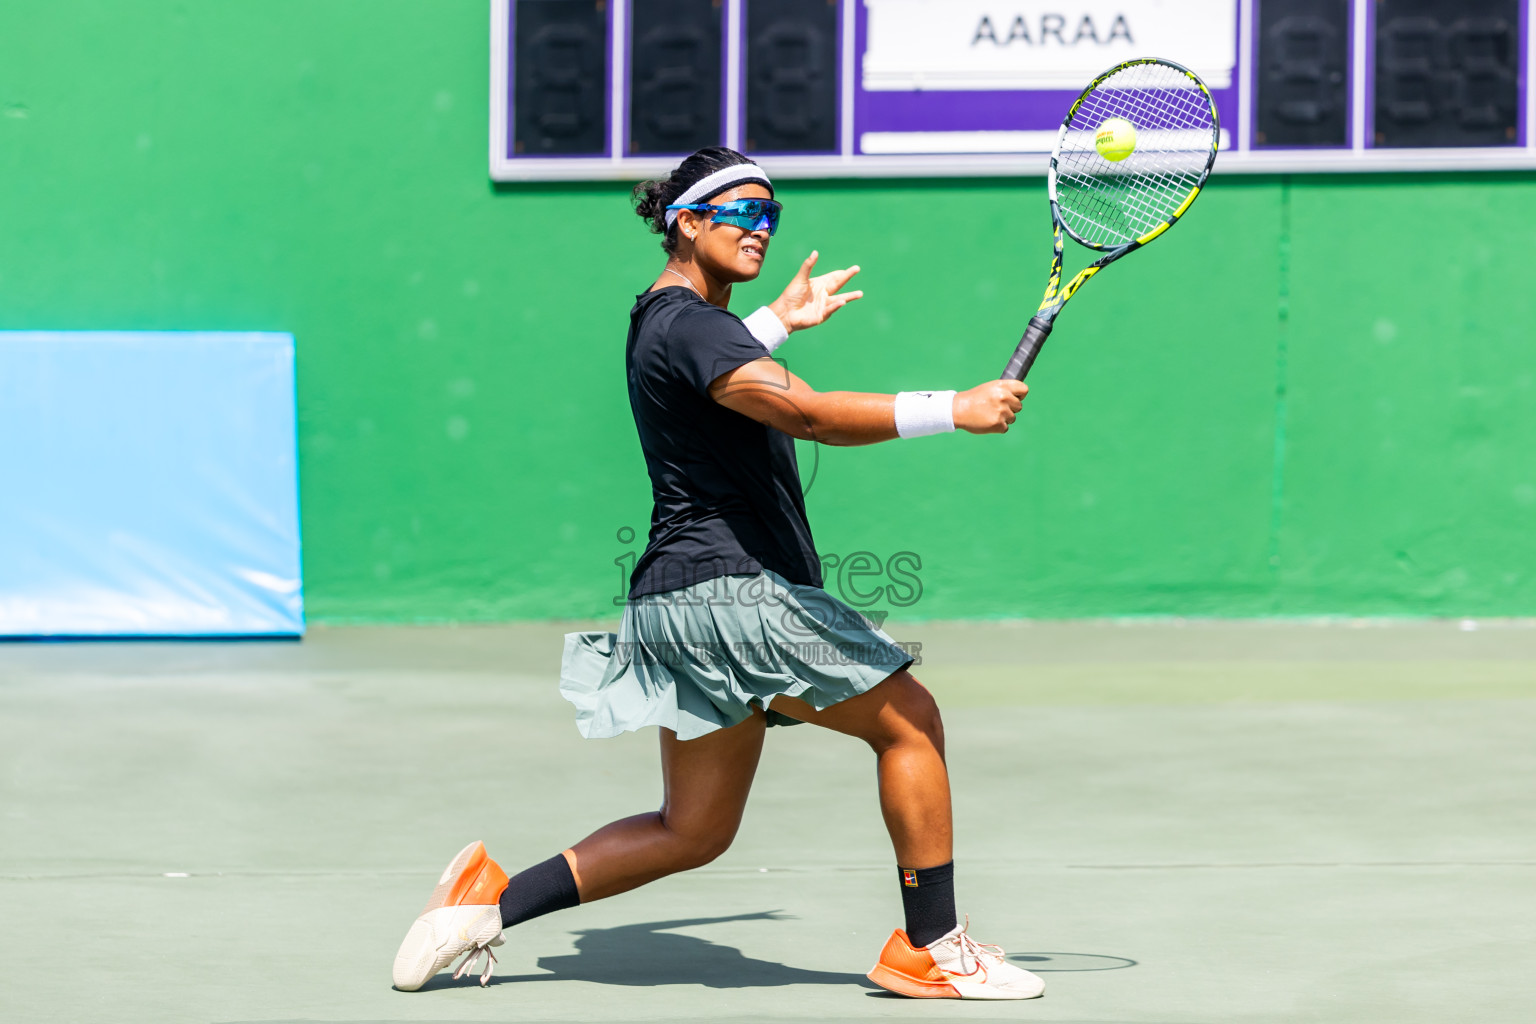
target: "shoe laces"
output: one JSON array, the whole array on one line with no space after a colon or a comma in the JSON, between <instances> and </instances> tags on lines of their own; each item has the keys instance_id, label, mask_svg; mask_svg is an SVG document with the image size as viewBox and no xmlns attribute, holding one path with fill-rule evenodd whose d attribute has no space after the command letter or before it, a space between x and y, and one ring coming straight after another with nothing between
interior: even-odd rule
<instances>
[{"instance_id":1,"label":"shoe laces","mask_svg":"<svg viewBox=\"0 0 1536 1024\"><path fill-rule=\"evenodd\" d=\"M1005 955L1002 947L992 944L985 944L977 942L968 935L969 919L967 914L965 923L953 940L960 951L960 967L967 968L967 960L971 961L969 969L960 972L964 974L974 973L977 964L985 964L988 959L999 963L1004 960Z\"/></svg>"},{"instance_id":2,"label":"shoe laces","mask_svg":"<svg viewBox=\"0 0 1536 1024\"><path fill-rule=\"evenodd\" d=\"M487 942L470 947L452 976L456 981L472 970L475 963L484 955L485 963L484 969L479 978L479 984L482 988L487 986L498 961L490 947L503 944L504 938L499 934Z\"/></svg>"}]
</instances>

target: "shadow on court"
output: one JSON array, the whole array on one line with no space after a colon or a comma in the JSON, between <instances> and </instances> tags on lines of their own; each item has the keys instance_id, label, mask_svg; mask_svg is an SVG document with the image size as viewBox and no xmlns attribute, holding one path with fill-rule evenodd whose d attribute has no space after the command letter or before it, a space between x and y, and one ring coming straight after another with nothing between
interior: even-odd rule
<instances>
[{"instance_id":1,"label":"shadow on court","mask_svg":"<svg viewBox=\"0 0 1536 1024\"><path fill-rule=\"evenodd\" d=\"M550 981L580 981L623 986L698 985L718 989L727 989L811 985L860 986L873 996L901 998L878 988L862 974L810 970L745 956L740 950L693 936L674 934L672 930L732 922L787 920L778 910L756 913L652 922L576 932L576 954L540 958L536 965L547 974L493 976L489 985ZM1008 956L1027 969L1044 973L1112 970L1135 966L1137 961L1126 958L1091 954L1051 953L1025 953ZM455 981L447 971L430 980L421 991L479 984L477 972Z\"/></svg>"},{"instance_id":2,"label":"shadow on court","mask_svg":"<svg viewBox=\"0 0 1536 1024\"><path fill-rule=\"evenodd\" d=\"M536 964L548 974L493 976L490 985L544 981L581 981L624 986L697 985L719 989L774 987L790 985L856 985L871 989L876 987L861 974L809 970L745 956L740 950L693 936L673 934L671 930L731 922L786 920L777 910L749 914L652 922L576 932L576 954L540 958ZM478 984L478 978L467 976L455 982L448 971L429 981L423 990Z\"/></svg>"},{"instance_id":3,"label":"shadow on court","mask_svg":"<svg viewBox=\"0 0 1536 1024\"><path fill-rule=\"evenodd\" d=\"M1095 954L1049 952L1008 954L1007 959L1034 973L1070 973L1115 970L1137 966L1138 961L1128 958Z\"/></svg>"}]
</instances>

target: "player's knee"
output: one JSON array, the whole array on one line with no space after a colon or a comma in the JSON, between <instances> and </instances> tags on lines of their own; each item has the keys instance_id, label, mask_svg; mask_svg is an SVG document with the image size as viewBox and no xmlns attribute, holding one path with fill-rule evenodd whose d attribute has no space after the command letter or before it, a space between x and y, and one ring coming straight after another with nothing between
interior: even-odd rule
<instances>
[{"instance_id":1,"label":"player's knee","mask_svg":"<svg viewBox=\"0 0 1536 1024\"><path fill-rule=\"evenodd\" d=\"M710 863L726 852L731 845L734 838L734 832L713 831L705 834L686 837L681 845L679 853L685 870L701 867Z\"/></svg>"},{"instance_id":2,"label":"player's knee","mask_svg":"<svg viewBox=\"0 0 1536 1024\"><path fill-rule=\"evenodd\" d=\"M944 731L941 713L937 702L930 692L913 678L903 709L904 715L914 731L924 737L938 749L942 750L944 742Z\"/></svg>"},{"instance_id":3,"label":"player's knee","mask_svg":"<svg viewBox=\"0 0 1536 1024\"><path fill-rule=\"evenodd\" d=\"M881 728L867 739L877 754L896 746L926 743L942 752L944 741L942 717L936 701L928 690L908 673L902 671L880 685L888 688L886 713L881 715Z\"/></svg>"},{"instance_id":4,"label":"player's knee","mask_svg":"<svg viewBox=\"0 0 1536 1024\"><path fill-rule=\"evenodd\" d=\"M723 854L732 844L736 831L736 822L714 821L704 824L694 821L682 821L669 820L663 812L663 823L671 835L672 858L675 865L673 870L687 870L708 864Z\"/></svg>"}]
</instances>

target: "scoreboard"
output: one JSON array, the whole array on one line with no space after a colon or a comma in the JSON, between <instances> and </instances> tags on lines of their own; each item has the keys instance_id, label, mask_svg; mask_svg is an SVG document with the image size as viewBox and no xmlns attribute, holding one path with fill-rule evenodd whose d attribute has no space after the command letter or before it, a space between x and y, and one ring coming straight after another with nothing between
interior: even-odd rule
<instances>
[{"instance_id":1,"label":"scoreboard","mask_svg":"<svg viewBox=\"0 0 1536 1024\"><path fill-rule=\"evenodd\" d=\"M1527 0L492 0L490 175L501 181L637 178L661 173L700 146L723 144L764 159L782 177L1042 174L1066 108L1095 74L1126 58L1157 55L1190 66L1210 85L1222 119L1222 173L1536 169L1536 124L1528 72L1533 36Z\"/></svg>"}]
</instances>

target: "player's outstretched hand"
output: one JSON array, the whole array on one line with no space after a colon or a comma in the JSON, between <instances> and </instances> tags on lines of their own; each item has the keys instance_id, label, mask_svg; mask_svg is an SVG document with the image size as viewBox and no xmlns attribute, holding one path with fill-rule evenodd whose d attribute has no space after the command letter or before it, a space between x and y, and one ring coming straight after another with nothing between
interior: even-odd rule
<instances>
[{"instance_id":1,"label":"player's outstretched hand","mask_svg":"<svg viewBox=\"0 0 1536 1024\"><path fill-rule=\"evenodd\" d=\"M863 297L863 291L854 291L843 294L836 294L861 269L856 265L811 278L811 272L819 257L819 252L813 251L802 264L795 276L778 299L769 306L790 332L819 325L845 304Z\"/></svg>"},{"instance_id":2,"label":"player's outstretched hand","mask_svg":"<svg viewBox=\"0 0 1536 1024\"><path fill-rule=\"evenodd\" d=\"M1022 401L1028 391L1028 386L1021 381L1007 380L992 380L966 391L957 393L954 399L953 416L956 428L977 434L992 433L1006 433L1021 408Z\"/></svg>"}]
</instances>

